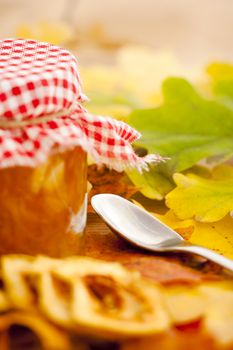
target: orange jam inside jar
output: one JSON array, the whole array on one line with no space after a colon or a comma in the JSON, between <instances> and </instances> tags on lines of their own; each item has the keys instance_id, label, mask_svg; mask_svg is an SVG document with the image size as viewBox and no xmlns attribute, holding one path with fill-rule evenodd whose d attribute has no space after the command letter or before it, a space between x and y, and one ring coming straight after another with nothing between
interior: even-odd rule
<instances>
[{"instance_id":1,"label":"orange jam inside jar","mask_svg":"<svg viewBox=\"0 0 233 350\"><path fill-rule=\"evenodd\" d=\"M96 161L121 171L127 166L146 167L146 161L135 156L130 143L138 138L138 133L123 123L91 114L81 105L88 100L83 91L79 74L77 58L66 49L47 43L24 39L0 39L0 255L10 253L35 255L44 254L53 257L63 257L83 253L83 235L86 223L87 201L87 150Z\"/></svg>"},{"instance_id":2,"label":"orange jam inside jar","mask_svg":"<svg viewBox=\"0 0 233 350\"><path fill-rule=\"evenodd\" d=\"M22 166L17 166L8 168L0 169L0 239L1 243L0 248L0 254L10 253L39 254L44 254L55 257L61 257L82 253L82 238L86 222L87 178L86 152L80 147L76 147L61 153L53 153L45 163L34 168Z\"/></svg>"}]
</instances>

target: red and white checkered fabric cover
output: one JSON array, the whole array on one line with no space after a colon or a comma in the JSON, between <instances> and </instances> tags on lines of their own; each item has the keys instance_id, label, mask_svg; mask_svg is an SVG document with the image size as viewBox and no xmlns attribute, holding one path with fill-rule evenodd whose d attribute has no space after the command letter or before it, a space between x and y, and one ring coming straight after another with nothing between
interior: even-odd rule
<instances>
[{"instance_id":1,"label":"red and white checkered fabric cover","mask_svg":"<svg viewBox=\"0 0 233 350\"><path fill-rule=\"evenodd\" d=\"M79 103L85 101L85 96L82 92L76 58L66 50L56 46L31 40L13 39L0 41L0 168L16 166L29 166L34 167L46 160L48 156L54 152L55 147L62 151L79 145L93 156L96 162L105 164L112 168L120 171L127 167L146 168L148 162L161 160L160 156L149 156L142 158L137 157L130 144L139 137L139 133L125 123L105 117L90 115ZM5 126L1 128L1 123L26 121L37 118L38 124L8 128ZM65 113L64 116L56 117L52 120L40 122L39 118L67 110L72 107L72 113Z\"/></svg>"},{"instance_id":2,"label":"red and white checkered fabric cover","mask_svg":"<svg viewBox=\"0 0 233 350\"><path fill-rule=\"evenodd\" d=\"M30 118L35 118L42 115L54 113L64 109L69 109L76 99L78 101L83 101L83 97L80 80L77 67L77 61L75 57L65 49L45 43L29 40L9 40L0 41L0 113L1 119L7 119L22 120Z\"/></svg>"}]
</instances>

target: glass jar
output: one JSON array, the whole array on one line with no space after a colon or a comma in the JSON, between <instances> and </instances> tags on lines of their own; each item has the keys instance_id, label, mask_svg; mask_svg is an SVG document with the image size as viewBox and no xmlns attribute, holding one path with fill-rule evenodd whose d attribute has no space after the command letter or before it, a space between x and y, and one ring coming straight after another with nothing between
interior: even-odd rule
<instances>
[{"instance_id":1,"label":"glass jar","mask_svg":"<svg viewBox=\"0 0 233 350\"><path fill-rule=\"evenodd\" d=\"M0 206L0 254L14 253L27 254L43 254L55 257L62 257L82 253L82 237L86 222L87 182L87 174L86 153L83 148L98 162L120 171L129 166L143 169L152 158L138 158L134 153L130 144L139 137L135 130L121 122L114 121L109 118L89 114L82 105L87 99L83 92L78 69L78 62L75 56L65 49L48 43L25 39L6 39L0 41Z\"/></svg>"},{"instance_id":2,"label":"glass jar","mask_svg":"<svg viewBox=\"0 0 233 350\"><path fill-rule=\"evenodd\" d=\"M80 147L76 147L63 153L58 153L54 148L54 154L43 164L35 168L19 166L8 168L0 169L0 186L1 190L0 201L0 254L12 253L37 254L45 254L54 257L62 257L75 254L79 254L82 250L82 238L86 222L87 188L87 175L86 152Z\"/></svg>"}]
</instances>

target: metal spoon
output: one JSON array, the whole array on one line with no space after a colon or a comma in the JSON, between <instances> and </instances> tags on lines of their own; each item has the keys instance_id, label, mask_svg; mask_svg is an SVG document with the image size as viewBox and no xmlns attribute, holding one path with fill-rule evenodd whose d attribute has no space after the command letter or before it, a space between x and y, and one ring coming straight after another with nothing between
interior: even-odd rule
<instances>
[{"instance_id":1,"label":"metal spoon","mask_svg":"<svg viewBox=\"0 0 233 350\"><path fill-rule=\"evenodd\" d=\"M194 253L210 260L232 271L233 271L233 260L224 257L205 247L194 245L184 240L180 235L143 209L135 205L129 201L119 196L111 194L100 194L92 197L91 203L94 209L108 225L112 229L131 243L139 247L156 252L166 252L173 251Z\"/></svg>"}]
</instances>

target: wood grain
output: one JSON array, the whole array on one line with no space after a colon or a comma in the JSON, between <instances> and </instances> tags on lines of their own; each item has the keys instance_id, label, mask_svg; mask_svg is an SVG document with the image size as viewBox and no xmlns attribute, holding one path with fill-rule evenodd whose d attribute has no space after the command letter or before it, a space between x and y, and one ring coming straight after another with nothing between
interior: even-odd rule
<instances>
[{"instance_id":1,"label":"wood grain","mask_svg":"<svg viewBox=\"0 0 233 350\"><path fill-rule=\"evenodd\" d=\"M145 251L135 248L111 231L101 219L94 213L88 213L88 222L85 237L85 255L109 261L118 261L128 268L140 271L142 275L154 281L165 284L176 283L199 283L206 280L216 280L226 278L223 274L221 268L216 265L194 255L178 254L157 254Z\"/></svg>"}]
</instances>

